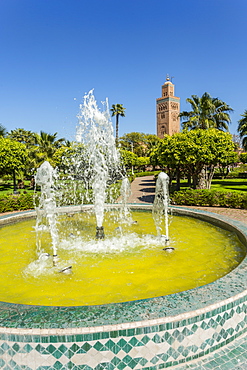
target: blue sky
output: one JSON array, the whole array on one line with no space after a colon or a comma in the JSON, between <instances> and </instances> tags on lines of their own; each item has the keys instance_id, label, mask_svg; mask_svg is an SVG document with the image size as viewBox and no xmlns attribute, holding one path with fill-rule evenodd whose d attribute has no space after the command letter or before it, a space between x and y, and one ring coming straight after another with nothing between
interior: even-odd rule
<instances>
[{"instance_id":1,"label":"blue sky","mask_svg":"<svg viewBox=\"0 0 247 370\"><path fill-rule=\"evenodd\" d=\"M134 131L149 133L156 133L156 98L161 97L161 85L165 82L167 73L174 77L175 95L181 98L181 110L190 110L190 106L185 100L193 94L201 96L205 92L221 99L231 106L234 110L230 132L235 134L237 130L237 123L247 106L247 50L246 46L247 26L246 18L247 8L247 0L178 0L174 1L158 0L0 0L0 121L8 130L20 128L37 132L41 130L50 133L58 132L59 137L74 138L77 116L84 94L93 88L98 104L108 96L110 105L120 103L126 108L126 117L120 119L119 135Z\"/></svg>"}]
</instances>

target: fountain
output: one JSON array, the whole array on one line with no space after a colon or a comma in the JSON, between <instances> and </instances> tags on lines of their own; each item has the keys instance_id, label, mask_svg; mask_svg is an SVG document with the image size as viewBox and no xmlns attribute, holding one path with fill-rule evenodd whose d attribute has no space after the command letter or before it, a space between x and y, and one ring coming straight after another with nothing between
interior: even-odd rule
<instances>
[{"instance_id":1,"label":"fountain","mask_svg":"<svg viewBox=\"0 0 247 370\"><path fill-rule=\"evenodd\" d=\"M219 359L223 349L240 340L246 331L247 269L246 249L247 241L247 230L244 225L206 212L201 212L178 207L169 207L173 216L168 216L168 177L164 173L158 177L154 209L149 205L128 205L129 186L122 169L114 143L107 105L104 112L99 111L91 91L86 97L80 111L77 138L87 161L83 164L83 177L76 171L83 163L74 163L73 172L67 172L65 186L61 181L61 177L45 163L37 173L36 182L43 189L35 227L33 211L1 216L0 221L2 235L1 244L1 263L3 282L0 286L0 364L3 369L11 368L40 369L85 369L89 370L110 369L154 369L178 367L194 359L200 361L198 369L212 359L206 359L217 351ZM184 261L185 269L177 285L187 284L191 277L184 275L189 266L195 266L192 276L200 265L194 261L194 252L190 252L191 238L196 229L197 255L208 241L209 245L206 254L209 260L201 263L205 271L216 250L219 238L215 235L224 234L222 256L217 263L217 268L225 264L225 258L236 262L232 271L227 270L214 279L191 287L164 293L172 271L182 269L182 265L178 269L177 260ZM87 205L60 207L54 192L77 185L82 179L85 199L93 188L94 207ZM122 178L122 203L115 205L115 212L111 214L112 205L105 205L107 188L114 180ZM99 273L95 284L102 297L91 304L89 294L85 302L80 299L90 291L87 287L92 277L91 271L97 274L102 264L112 277L105 281L106 273ZM135 286L134 296L120 297L118 293L109 301L107 294L112 282L122 288L121 281L124 274L129 276L125 287ZM65 303L42 302L39 293L45 297L48 289L53 295L63 299L63 295L70 297L74 289L78 296ZM140 288L147 286L152 279L158 285L164 270L169 272L160 286L161 290L140 292ZM8 237L14 232L21 236L10 253ZM11 284L7 286L7 274L21 264L23 268L12 274ZM26 302L24 290L33 296L38 296L35 301ZM73 274L58 274L64 269L73 265ZM15 289L19 299L6 299ZM135 265L143 269L143 273L136 278ZM197 228L197 224L208 230L207 236ZM28 232L34 225L37 232L37 241L34 233ZM184 232L188 240L184 243L179 234ZM78 265L82 266L82 277L78 278ZM225 250L226 244L233 246L233 251ZM176 268L170 268L172 260L176 261ZM135 223L129 213L130 208L134 213ZM121 260L124 270L118 271ZM97 260L103 249L103 259ZM21 245L30 246L20 251ZM161 272L153 278L159 267ZM154 257L154 267L149 267ZM152 228L152 212L154 217L154 225ZM28 283L25 288L25 278Z\"/></svg>"}]
</instances>

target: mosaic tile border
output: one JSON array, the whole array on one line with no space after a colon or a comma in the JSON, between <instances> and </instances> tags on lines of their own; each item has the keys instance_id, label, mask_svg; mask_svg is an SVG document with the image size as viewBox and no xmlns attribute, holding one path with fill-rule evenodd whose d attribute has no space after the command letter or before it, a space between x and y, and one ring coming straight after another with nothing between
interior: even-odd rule
<instances>
[{"instance_id":1,"label":"mosaic tile border","mask_svg":"<svg viewBox=\"0 0 247 370\"><path fill-rule=\"evenodd\" d=\"M198 360L203 361L204 357L223 349L247 332L247 292L246 285L247 257L243 262L228 275L211 284L188 291L168 296L119 304L85 307L49 307L29 306L4 303L0 303L0 367L5 370L14 369L37 369L42 370L71 369L99 370L108 369L141 369L152 370L175 367ZM208 212L200 212L199 218L209 221L229 230L234 229L242 241L246 243L247 228L243 224L232 221L228 223L224 217L212 217ZM195 217L195 211L174 208L174 212ZM212 359L205 368L212 368L215 363ZM192 368L193 364L182 368Z\"/></svg>"},{"instance_id":2,"label":"mosaic tile border","mask_svg":"<svg viewBox=\"0 0 247 370\"><path fill-rule=\"evenodd\" d=\"M100 332L91 334L59 335L59 331L50 335L25 335L20 328L19 334L0 334L0 357L3 365L11 365L8 369L22 369L27 367L33 369L89 369L93 370L104 369L142 369L151 370L171 367L198 359L222 348L247 332L247 296L236 301L209 312L205 315L200 315L189 319L175 322L171 325L166 325L147 326L142 328L138 327L126 330Z\"/></svg>"}]
</instances>

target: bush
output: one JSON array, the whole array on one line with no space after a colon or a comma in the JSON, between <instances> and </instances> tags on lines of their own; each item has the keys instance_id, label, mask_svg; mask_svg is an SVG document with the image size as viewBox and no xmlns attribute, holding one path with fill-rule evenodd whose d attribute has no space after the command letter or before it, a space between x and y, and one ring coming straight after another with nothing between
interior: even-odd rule
<instances>
[{"instance_id":1,"label":"bush","mask_svg":"<svg viewBox=\"0 0 247 370\"><path fill-rule=\"evenodd\" d=\"M21 194L19 195L5 195L0 197L0 213L21 210L25 210L32 209L34 208L34 204L33 195L31 194Z\"/></svg>"},{"instance_id":2,"label":"bush","mask_svg":"<svg viewBox=\"0 0 247 370\"><path fill-rule=\"evenodd\" d=\"M228 178L239 178L239 174L243 172L246 172L247 170L247 165L245 164L241 164L237 167L233 167L235 168L231 170L226 177L226 178L230 179Z\"/></svg>"},{"instance_id":3,"label":"bush","mask_svg":"<svg viewBox=\"0 0 247 370\"><path fill-rule=\"evenodd\" d=\"M232 208L238 208L247 209L247 194L243 192L242 193L218 191L213 190L197 189L195 190L189 189L182 191L175 191L171 196L171 203L179 205L198 206L209 206L214 207L218 206Z\"/></svg>"},{"instance_id":4,"label":"bush","mask_svg":"<svg viewBox=\"0 0 247 370\"><path fill-rule=\"evenodd\" d=\"M245 164L246 162L247 164L247 153L245 152L246 153L241 153L239 157L241 162Z\"/></svg>"},{"instance_id":5,"label":"bush","mask_svg":"<svg viewBox=\"0 0 247 370\"><path fill-rule=\"evenodd\" d=\"M144 172L139 172L135 173L135 177L151 176L153 175L153 176L157 175L162 171L146 171Z\"/></svg>"}]
</instances>

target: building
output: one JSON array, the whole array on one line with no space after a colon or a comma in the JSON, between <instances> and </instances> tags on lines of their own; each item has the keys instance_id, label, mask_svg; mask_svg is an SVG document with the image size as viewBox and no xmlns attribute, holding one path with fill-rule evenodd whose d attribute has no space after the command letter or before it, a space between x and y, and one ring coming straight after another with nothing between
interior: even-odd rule
<instances>
[{"instance_id":1,"label":"building","mask_svg":"<svg viewBox=\"0 0 247 370\"><path fill-rule=\"evenodd\" d=\"M157 130L157 135L159 138L163 138L165 134L171 135L180 131L180 120L179 116L180 110L180 98L174 96L174 84L170 80L169 76L167 76L166 81L162 86L162 97L157 99L156 98Z\"/></svg>"}]
</instances>

